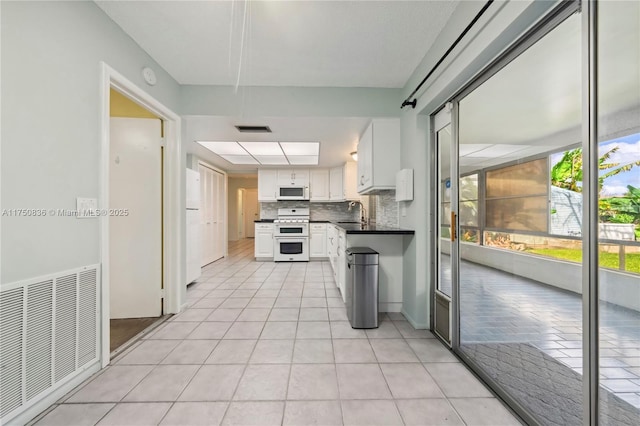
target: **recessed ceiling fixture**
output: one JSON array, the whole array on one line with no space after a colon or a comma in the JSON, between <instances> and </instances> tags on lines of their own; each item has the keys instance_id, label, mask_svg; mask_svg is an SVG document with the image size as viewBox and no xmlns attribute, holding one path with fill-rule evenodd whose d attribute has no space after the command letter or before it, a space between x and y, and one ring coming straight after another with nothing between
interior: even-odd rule
<instances>
[{"instance_id":1,"label":"recessed ceiling fixture","mask_svg":"<svg viewBox=\"0 0 640 426\"><path fill-rule=\"evenodd\" d=\"M196 141L202 146L233 164L242 165L317 165L319 157L319 142L242 142L220 141Z\"/></svg>"},{"instance_id":2,"label":"recessed ceiling fixture","mask_svg":"<svg viewBox=\"0 0 640 426\"><path fill-rule=\"evenodd\" d=\"M245 133L272 133L272 132L269 126L249 125L235 125L236 129L240 132Z\"/></svg>"}]
</instances>

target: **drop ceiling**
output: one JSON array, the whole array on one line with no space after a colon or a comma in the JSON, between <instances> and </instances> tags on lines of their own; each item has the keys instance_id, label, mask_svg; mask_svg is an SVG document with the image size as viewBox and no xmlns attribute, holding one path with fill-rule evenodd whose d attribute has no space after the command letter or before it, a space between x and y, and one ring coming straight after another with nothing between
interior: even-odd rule
<instances>
[{"instance_id":1,"label":"drop ceiling","mask_svg":"<svg viewBox=\"0 0 640 426\"><path fill-rule=\"evenodd\" d=\"M254 173L259 165L250 165L234 164L221 156L213 153L201 145L192 141L240 142L248 146L247 142L278 142L287 146L287 151L296 155L286 143L295 142L307 143L320 141L317 167L332 167L340 165L352 160L349 153L356 150L359 137L371 120L367 117L262 117L259 123L267 123L270 127L273 133L241 133L235 128L235 124L242 121L242 117L210 116L187 116L182 118L185 129L185 147L187 152L205 159L214 165L232 173ZM229 150L230 155L243 152Z\"/></svg>"}]
</instances>

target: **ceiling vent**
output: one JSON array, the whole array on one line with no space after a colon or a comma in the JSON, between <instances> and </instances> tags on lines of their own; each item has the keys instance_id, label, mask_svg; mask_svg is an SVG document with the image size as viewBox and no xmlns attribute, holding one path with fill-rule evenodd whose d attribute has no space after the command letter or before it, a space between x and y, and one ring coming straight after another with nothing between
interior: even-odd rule
<instances>
[{"instance_id":1,"label":"ceiling vent","mask_svg":"<svg viewBox=\"0 0 640 426\"><path fill-rule=\"evenodd\" d=\"M267 126L260 126L240 125L235 125L236 129L240 132L245 133L272 133L271 129Z\"/></svg>"}]
</instances>

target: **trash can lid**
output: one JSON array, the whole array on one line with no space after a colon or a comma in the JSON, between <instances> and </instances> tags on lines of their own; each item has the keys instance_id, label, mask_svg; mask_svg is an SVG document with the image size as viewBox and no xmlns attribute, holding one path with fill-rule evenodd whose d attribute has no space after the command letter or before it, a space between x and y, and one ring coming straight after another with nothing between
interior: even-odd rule
<instances>
[{"instance_id":1,"label":"trash can lid","mask_svg":"<svg viewBox=\"0 0 640 426\"><path fill-rule=\"evenodd\" d=\"M346 253L349 254L379 254L378 252L368 247L350 247L346 249Z\"/></svg>"}]
</instances>

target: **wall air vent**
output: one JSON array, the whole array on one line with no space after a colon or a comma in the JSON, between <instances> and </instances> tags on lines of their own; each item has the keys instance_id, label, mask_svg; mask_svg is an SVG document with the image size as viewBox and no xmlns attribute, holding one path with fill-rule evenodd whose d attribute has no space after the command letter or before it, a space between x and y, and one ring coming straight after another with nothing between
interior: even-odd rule
<instances>
[{"instance_id":1,"label":"wall air vent","mask_svg":"<svg viewBox=\"0 0 640 426\"><path fill-rule=\"evenodd\" d=\"M238 131L242 133L272 133L271 129L267 126L261 126L241 125L237 125L235 126Z\"/></svg>"}]
</instances>

